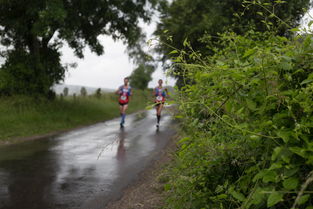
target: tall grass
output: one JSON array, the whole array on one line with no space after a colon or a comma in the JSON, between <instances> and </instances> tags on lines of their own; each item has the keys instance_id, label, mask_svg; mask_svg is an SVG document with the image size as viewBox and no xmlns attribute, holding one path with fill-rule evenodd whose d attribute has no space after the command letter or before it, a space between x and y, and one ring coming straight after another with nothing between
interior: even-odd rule
<instances>
[{"instance_id":1,"label":"tall grass","mask_svg":"<svg viewBox=\"0 0 313 209\"><path fill-rule=\"evenodd\" d=\"M16 138L25 137L44 134L56 131L69 129L84 125L90 124L104 120L107 120L119 116L119 107L117 101L117 96L112 93L107 93L98 98L94 96L80 97L75 97L71 96L67 97L59 97L55 100L51 101L41 98L31 98L23 96L18 96L7 98L0 98L0 142ZM136 90L135 94L130 102L128 112L129 113L142 109L147 105L150 93Z\"/></svg>"}]
</instances>

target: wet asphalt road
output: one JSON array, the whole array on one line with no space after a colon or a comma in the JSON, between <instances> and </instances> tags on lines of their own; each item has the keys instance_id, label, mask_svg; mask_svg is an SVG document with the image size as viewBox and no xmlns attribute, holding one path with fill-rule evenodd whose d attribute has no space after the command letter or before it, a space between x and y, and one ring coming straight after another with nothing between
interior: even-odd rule
<instances>
[{"instance_id":1,"label":"wet asphalt road","mask_svg":"<svg viewBox=\"0 0 313 209\"><path fill-rule=\"evenodd\" d=\"M174 125L170 115L165 114L162 118L161 126L158 131L155 127L156 120L154 110L128 115L126 119L126 125L124 129L119 129L119 119L108 121L53 137L25 142L20 144L0 147L0 209L104 209L109 200L118 198L125 187L138 178L138 174L153 160L157 158L159 153L166 145L175 133Z\"/></svg>"}]
</instances>

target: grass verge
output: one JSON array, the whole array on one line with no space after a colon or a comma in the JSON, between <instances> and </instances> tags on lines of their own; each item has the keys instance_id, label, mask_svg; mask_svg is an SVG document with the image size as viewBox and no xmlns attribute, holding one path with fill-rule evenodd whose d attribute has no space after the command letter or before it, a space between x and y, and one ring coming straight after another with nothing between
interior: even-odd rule
<instances>
[{"instance_id":1,"label":"grass verge","mask_svg":"<svg viewBox=\"0 0 313 209\"><path fill-rule=\"evenodd\" d=\"M42 98L31 98L23 96L18 96L6 98L0 98L0 143L10 142L14 139L34 136L70 129L84 125L86 125L101 121L110 119L119 116L119 107L117 103L117 96L112 93L107 93L98 98L94 96L80 97L75 97L71 96L67 97L59 97L52 102ZM150 92L145 92L137 90L132 98L129 105L128 113L134 112L144 108L147 104L149 98Z\"/></svg>"}]
</instances>

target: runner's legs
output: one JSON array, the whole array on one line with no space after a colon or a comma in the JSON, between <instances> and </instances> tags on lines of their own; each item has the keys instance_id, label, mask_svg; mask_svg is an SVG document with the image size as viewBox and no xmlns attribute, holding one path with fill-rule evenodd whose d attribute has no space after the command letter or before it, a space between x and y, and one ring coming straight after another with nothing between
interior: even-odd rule
<instances>
[{"instance_id":1,"label":"runner's legs","mask_svg":"<svg viewBox=\"0 0 313 209\"><path fill-rule=\"evenodd\" d=\"M126 110L128 109L128 104L125 104L122 108L122 113L125 114L126 114Z\"/></svg>"},{"instance_id":2,"label":"runner's legs","mask_svg":"<svg viewBox=\"0 0 313 209\"><path fill-rule=\"evenodd\" d=\"M119 106L120 112L121 116L123 113L123 105L121 105Z\"/></svg>"},{"instance_id":3,"label":"runner's legs","mask_svg":"<svg viewBox=\"0 0 313 209\"><path fill-rule=\"evenodd\" d=\"M128 104L124 104L126 105L120 105L120 109L121 119L121 125L122 127L125 122L126 112L126 111L128 107Z\"/></svg>"},{"instance_id":4,"label":"runner's legs","mask_svg":"<svg viewBox=\"0 0 313 209\"><path fill-rule=\"evenodd\" d=\"M160 104L157 104L156 108L157 122L157 127L158 127L160 122L161 116L161 112L163 108L164 103L163 105L163 103L158 103Z\"/></svg>"},{"instance_id":5,"label":"runner's legs","mask_svg":"<svg viewBox=\"0 0 313 209\"><path fill-rule=\"evenodd\" d=\"M163 108L164 104L163 103L159 104L159 106L157 108L157 115L161 115L161 112Z\"/></svg>"}]
</instances>

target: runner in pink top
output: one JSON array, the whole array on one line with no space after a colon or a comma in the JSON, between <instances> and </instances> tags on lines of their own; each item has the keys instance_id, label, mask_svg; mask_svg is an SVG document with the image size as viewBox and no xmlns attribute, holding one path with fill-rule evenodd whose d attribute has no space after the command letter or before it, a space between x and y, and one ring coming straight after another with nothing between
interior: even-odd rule
<instances>
[{"instance_id":1,"label":"runner in pink top","mask_svg":"<svg viewBox=\"0 0 313 209\"><path fill-rule=\"evenodd\" d=\"M156 110L157 122L157 128L159 128L161 117L161 112L163 108L165 101L165 99L167 95L167 91L166 89L162 87L163 81L162 79L159 79L158 83L159 85L154 89L155 103Z\"/></svg>"},{"instance_id":2,"label":"runner in pink top","mask_svg":"<svg viewBox=\"0 0 313 209\"><path fill-rule=\"evenodd\" d=\"M127 77L125 78L124 79L124 85L120 86L116 92L119 96L119 102L120 108L121 120L120 124L121 128L124 127L125 119L126 115L126 111L128 107L128 103L130 99L131 94L132 96L131 88L129 85L129 78Z\"/></svg>"}]
</instances>

